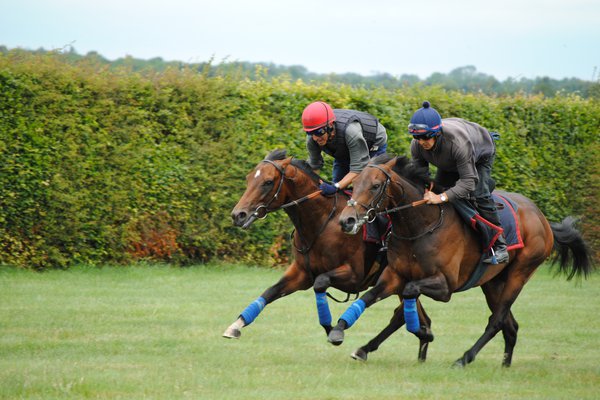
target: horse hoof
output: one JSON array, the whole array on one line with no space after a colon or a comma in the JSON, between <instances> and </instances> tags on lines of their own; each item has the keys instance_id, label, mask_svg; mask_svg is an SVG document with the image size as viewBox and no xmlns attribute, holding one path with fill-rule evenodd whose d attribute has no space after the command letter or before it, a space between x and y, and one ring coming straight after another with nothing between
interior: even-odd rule
<instances>
[{"instance_id":1,"label":"horse hoof","mask_svg":"<svg viewBox=\"0 0 600 400\"><path fill-rule=\"evenodd\" d=\"M465 367L465 363L463 359L464 358L460 358L453 363L452 367L455 368L463 368Z\"/></svg>"},{"instance_id":2,"label":"horse hoof","mask_svg":"<svg viewBox=\"0 0 600 400\"><path fill-rule=\"evenodd\" d=\"M350 355L353 359L364 362L367 361L368 355L362 348L359 348Z\"/></svg>"},{"instance_id":3,"label":"horse hoof","mask_svg":"<svg viewBox=\"0 0 600 400\"><path fill-rule=\"evenodd\" d=\"M241 335L241 333L240 329L234 328L228 328L223 334L222 336L225 338L232 339L239 339Z\"/></svg>"},{"instance_id":4,"label":"horse hoof","mask_svg":"<svg viewBox=\"0 0 600 400\"><path fill-rule=\"evenodd\" d=\"M334 328L329 334L328 337L328 341L332 344L336 346L338 346L342 344L344 339L344 334L343 330L337 329Z\"/></svg>"}]
</instances>

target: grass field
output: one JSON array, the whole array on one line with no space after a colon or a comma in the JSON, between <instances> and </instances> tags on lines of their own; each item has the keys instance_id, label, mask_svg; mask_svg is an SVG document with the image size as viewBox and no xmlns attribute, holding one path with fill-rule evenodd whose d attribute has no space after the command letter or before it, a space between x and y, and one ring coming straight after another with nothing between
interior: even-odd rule
<instances>
[{"instance_id":1,"label":"grass field","mask_svg":"<svg viewBox=\"0 0 600 400\"><path fill-rule=\"evenodd\" d=\"M450 303L440 303L423 299L432 321L436 340L430 345L427 363L416 362L418 340L402 328L363 363L352 360L348 354L374 336L387 322L398 301L393 297L375 305L346 333L346 341L340 348L329 345L317 319L312 292L296 293L269 305L251 326L243 329L240 340L222 339L221 334L240 312L280 276L280 270L234 266L206 266L181 269L158 266L117 268L80 268L42 273L0 268L0 399L400 399L596 399L600 397L600 280L596 275L578 286L542 268L527 285L512 310L520 324L519 337L511 369L501 368L503 345L501 333L485 347L473 364L461 370L450 366L481 335L489 315L479 288L455 296ZM331 304L334 321L349 304Z\"/></svg>"}]
</instances>

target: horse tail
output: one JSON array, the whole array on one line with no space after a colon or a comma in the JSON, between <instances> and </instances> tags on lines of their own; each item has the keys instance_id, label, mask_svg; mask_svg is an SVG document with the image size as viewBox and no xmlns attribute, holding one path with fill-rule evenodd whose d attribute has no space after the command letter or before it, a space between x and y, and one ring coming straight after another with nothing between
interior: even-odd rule
<instances>
[{"instance_id":1,"label":"horse tail","mask_svg":"<svg viewBox=\"0 0 600 400\"><path fill-rule=\"evenodd\" d=\"M575 276L582 276L586 278L592 273L593 267L591 252L579 231L575 228L576 219L569 216L559 223L550 223L554 238L553 246L555 251L554 257L552 261L552 266L558 262L559 267L558 272L567 275L567 280L571 280Z\"/></svg>"}]
</instances>

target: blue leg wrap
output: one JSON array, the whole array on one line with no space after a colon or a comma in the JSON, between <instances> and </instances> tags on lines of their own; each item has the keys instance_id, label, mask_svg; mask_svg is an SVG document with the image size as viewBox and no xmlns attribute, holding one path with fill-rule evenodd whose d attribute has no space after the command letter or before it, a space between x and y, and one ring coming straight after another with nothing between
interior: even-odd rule
<instances>
[{"instance_id":1,"label":"blue leg wrap","mask_svg":"<svg viewBox=\"0 0 600 400\"><path fill-rule=\"evenodd\" d=\"M262 297L259 297L246 308L240 315L244 320L247 325L251 324L264 308L266 304L266 300Z\"/></svg>"},{"instance_id":2,"label":"blue leg wrap","mask_svg":"<svg viewBox=\"0 0 600 400\"><path fill-rule=\"evenodd\" d=\"M340 320L344 320L346 323L348 328L352 326L364 311L366 307L365 303L362 299L358 299L346 310L340 318Z\"/></svg>"},{"instance_id":3,"label":"blue leg wrap","mask_svg":"<svg viewBox=\"0 0 600 400\"><path fill-rule=\"evenodd\" d=\"M403 299L404 305L404 315L405 319L406 327L408 331L414 333L420 330L420 325L419 318L416 306L416 299Z\"/></svg>"},{"instance_id":4,"label":"blue leg wrap","mask_svg":"<svg viewBox=\"0 0 600 400\"><path fill-rule=\"evenodd\" d=\"M317 312L318 310L319 323L323 326L331 326L332 318L328 304L327 298L325 292L321 293L315 292L316 300Z\"/></svg>"}]
</instances>

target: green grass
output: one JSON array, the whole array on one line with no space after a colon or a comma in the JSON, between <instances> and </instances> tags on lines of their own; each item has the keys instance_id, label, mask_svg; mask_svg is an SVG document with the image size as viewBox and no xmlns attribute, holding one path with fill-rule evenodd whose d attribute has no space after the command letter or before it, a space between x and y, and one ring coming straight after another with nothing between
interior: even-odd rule
<instances>
[{"instance_id":1,"label":"green grass","mask_svg":"<svg viewBox=\"0 0 600 400\"><path fill-rule=\"evenodd\" d=\"M365 343L385 325L398 302L394 297L372 306L346 334L346 341L340 348L329 345L317 319L312 292L297 293L270 304L251 326L243 329L240 340L225 340L220 335L245 307L280 277L282 271L250 267L206 266L183 269L151 266L145 267L80 268L42 273L6 268L0 269L0 398L17 399L91 398L96 399L295 399L594 399L600 387L600 287L597 275L577 286L561 277L554 277L544 267L527 285L512 310L520 324L519 337L511 369L501 368L503 344L501 333L484 348L474 363L461 370L450 366L482 333L489 314L479 288L455 296L449 304L423 299L432 320L436 340L430 345L427 363L416 362L418 340L402 328L363 364L349 358L350 351ZM336 320L349 304L332 304L332 314Z\"/></svg>"}]
</instances>

